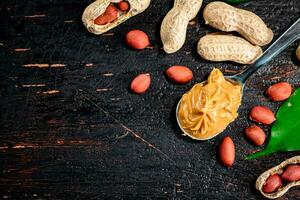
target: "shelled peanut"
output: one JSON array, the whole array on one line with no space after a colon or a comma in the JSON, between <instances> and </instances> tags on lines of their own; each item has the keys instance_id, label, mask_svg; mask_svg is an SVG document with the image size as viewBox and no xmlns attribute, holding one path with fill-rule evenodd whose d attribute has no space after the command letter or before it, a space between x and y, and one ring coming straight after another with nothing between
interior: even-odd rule
<instances>
[{"instance_id":1,"label":"shelled peanut","mask_svg":"<svg viewBox=\"0 0 300 200\"><path fill-rule=\"evenodd\" d=\"M137 50L141 50L145 48L150 45L150 43L148 35L144 32L136 29L137 30L132 30L127 33L125 39L126 44L130 47Z\"/></svg>"},{"instance_id":2,"label":"shelled peanut","mask_svg":"<svg viewBox=\"0 0 300 200\"><path fill-rule=\"evenodd\" d=\"M300 45L299 45L296 51L296 55L299 61L300 61Z\"/></svg>"},{"instance_id":3,"label":"shelled peanut","mask_svg":"<svg viewBox=\"0 0 300 200\"><path fill-rule=\"evenodd\" d=\"M267 89L266 94L274 101L283 101L289 98L292 92L292 87L289 83L285 82L280 82L275 84L274 84Z\"/></svg>"},{"instance_id":4,"label":"shelled peanut","mask_svg":"<svg viewBox=\"0 0 300 200\"><path fill-rule=\"evenodd\" d=\"M113 28L124 22L130 18L142 12L147 9L150 4L150 0L126 0L128 1L120 0L97 0L87 6L83 13L82 18L83 23L89 32L93 33L98 35L104 33Z\"/></svg>"},{"instance_id":5,"label":"shelled peanut","mask_svg":"<svg viewBox=\"0 0 300 200\"><path fill-rule=\"evenodd\" d=\"M205 20L206 24L208 24L219 30L228 32L235 31L242 35L246 39L250 42L255 45L264 46L271 42L273 38L273 34L272 30L268 28L261 18L255 14L249 11L241 9L236 8L230 5L223 2L215 1L208 4L205 8L203 12L203 16Z\"/></svg>"},{"instance_id":6,"label":"shelled peanut","mask_svg":"<svg viewBox=\"0 0 300 200\"><path fill-rule=\"evenodd\" d=\"M166 70L166 74L171 81L178 84L184 84L190 82L193 78L193 73L188 67L184 66L171 66Z\"/></svg>"},{"instance_id":7,"label":"shelled peanut","mask_svg":"<svg viewBox=\"0 0 300 200\"><path fill-rule=\"evenodd\" d=\"M227 34L207 34L199 40L197 50L198 54L203 58L207 60L214 61L231 61L243 64L250 64L254 62L257 58L261 56L263 50L259 46L253 45L247 41L240 37L235 36Z\"/></svg>"},{"instance_id":8,"label":"shelled peanut","mask_svg":"<svg viewBox=\"0 0 300 200\"><path fill-rule=\"evenodd\" d=\"M262 188L262 191L266 193L271 193L275 191L282 186L282 181L279 175L278 174L274 174L269 177L268 178L264 184Z\"/></svg>"},{"instance_id":9,"label":"shelled peanut","mask_svg":"<svg viewBox=\"0 0 300 200\"><path fill-rule=\"evenodd\" d=\"M150 86L151 82L151 79L150 74L146 73L144 74L140 74L134 78L131 82L130 87L131 91L137 94L141 94L146 92Z\"/></svg>"},{"instance_id":10,"label":"shelled peanut","mask_svg":"<svg viewBox=\"0 0 300 200\"><path fill-rule=\"evenodd\" d=\"M268 170L259 176L256 182L256 189L261 192L261 194L270 199L274 199L280 197L286 193L291 187L294 187L300 185L300 156L295 156Z\"/></svg>"},{"instance_id":11,"label":"shelled peanut","mask_svg":"<svg viewBox=\"0 0 300 200\"><path fill-rule=\"evenodd\" d=\"M282 101L286 100L291 96L293 88L292 87L288 82L279 82L270 86L266 91L266 95L271 99L274 101ZM273 123L276 119L274 114L272 110L265 106L254 106L250 111L249 116L250 120L251 120L260 124L269 125ZM259 146L263 144L265 142L266 136L266 135L263 129L256 125L252 125L245 128L244 133L245 138L252 144L255 146ZM274 177L275 181L276 177Z\"/></svg>"},{"instance_id":12,"label":"shelled peanut","mask_svg":"<svg viewBox=\"0 0 300 200\"><path fill-rule=\"evenodd\" d=\"M235 146L233 142L233 141L230 136L225 136L221 141L218 147L218 157L221 164L227 167L231 167L234 163L235 157Z\"/></svg>"},{"instance_id":13,"label":"shelled peanut","mask_svg":"<svg viewBox=\"0 0 300 200\"><path fill-rule=\"evenodd\" d=\"M119 14L117 9L113 4L109 4L109 5L106 9L104 13L97 17L94 21L95 24L100 25L104 25L108 23L110 23L117 19Z\"/></svg>"},{"instance_id":14,"label":"shelled peanut","mask_svg":"<svg viewBox=\"0 0 300 200\"><path fill-rule=\"evenodd\" d=\"M130 8L130 6L128 2L126 1L120 1L117 5L117 6L121 11L125 11L124 12L129 10Z\"/></svg>"},{"instance_id":15,"label":"shelled peanut","mask_svg":"<svg viewBox=\"0 0 300 200\"><path fill-rule=\"evenodd\" d=\"M256 125L252 125L248 127L247 127L244 132L245 132L245 136L253 145L258 146L262 145L265 142L266 136L265 132L260 127Z\"/></svg>"},{"instance_id":16,"label":"shelled peanut","mask_svg":"<svg viewBox=\"0 0 300 200\"><path fill-rule=\"evenodd\" d=\"M167 14L164 18L161 25L160 34L163 45L165 52L169 53L173 53L179 50L183 45L185 41L187 28L189 21L195 18L200 9L202 4L202 0L188 0L190 1L182 0L174 0L174 6Z\"/></svg>"},{"instance_id":17,"label":"shelled peanut","mask_svg":"<svg viewBox=\"0 0 300 200\"><path fill-rule=\"evenodd\" d=\"M250 116L249 114L250 119L256 122L263 124L268 125L272 124L275 120L275 116L272 110L265 106L254 106L250 111Z\"/></svg>"}]
</instances>

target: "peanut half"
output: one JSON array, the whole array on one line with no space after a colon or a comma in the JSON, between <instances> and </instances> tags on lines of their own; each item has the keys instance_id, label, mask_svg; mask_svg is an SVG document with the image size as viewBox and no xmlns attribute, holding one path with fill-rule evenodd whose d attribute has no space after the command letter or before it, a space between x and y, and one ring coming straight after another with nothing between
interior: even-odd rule
<instances>
[{"instance_id":1,"label":"peanut half","mask_svg":"<svg viewBox=\"0 0 300 200\"><path fill-rule=\"evenodd\" d=\"M86 8L83 13L82 18L83 23L87 30L92 33L98 35L106 32L124 22L130 18L142 12L147 9L150 4L151 0L129 0L127 1L129 5L129 10L125 12L124 13L121 9L120 11L117 18L113 20L107 20L108 23L102 24L96 24L94 20L106 12L106 10L111 4L117 2L114 0L96 0L88 6Z\"/></svg>"},{"instance_id":2,"label":"peanut half","mask_svg":"<svg viewBox=\"0 0 300 200\"><path fill-rule=\"evenodd\" d=\"M255 14L249 11L241 9L236 8L225 3L217 1L208 4L205 8L203 12L203 16L205 20L206 24L210 25L217 29L228 32L233 31L239 32L243 37L253 44L263 46L271 42L273 38L273 34L272 30L268 28L261 18Z\"/></svg>"},{"instance_id":3,"label":"peanut half","mask_svg":"<svg viewBox=\"0 0 300 200\"><path fill-rule=\"evenodd\" d=\"M187 28L189 21L196 17L200 9L202 4L202 0L175 0L173 8L167 13L162 22L160 33L161 38L165 52L169 53L173 53L179 50L183 45L185 41Z\"/></svg>"},{"instance_id":4,"label":"peanut half","mask_svg":"<svg viewBox=\"0 0 300 200\"><path fill-rule=\"evenodd\" d=\"M296 55L299 61L300 61L300 43L296 51Z\"/></svg>"},{"instance_id":5,"label":"peanut half","mask_svg":"<svg viewBox=\"0 0 300 200\"><path fill-rule=\"evenodd\" d=\"M271 199L275 199L280 197L282 196L292 187L300 185L300 180L296 181L288 182L281 187L279 188L275 191L271 193L265 193L263 190L264 185L265 185L268 178L275 174L281 174L288 165L296 164L300 164L300 156L295 156L268 170L259 176L256 181L256 189L261 192L261 194L267 198Z\"/></svg>"},{"instance_id":6,"label":"peanut half","mask_svg":"<svg viewBox=\"0 0 300 200\"><path fill-rule=\"evenodd\" d=\"M197 51L199 55L203 58L207 60L214 61L232 61L237 63L246 64L250 64L254 62L257 58L261 56L263 50L259 46L255 46L243 39L243 38L227 34L207 34L200 39L198 43Z\"/></svg>"}]
</instances>

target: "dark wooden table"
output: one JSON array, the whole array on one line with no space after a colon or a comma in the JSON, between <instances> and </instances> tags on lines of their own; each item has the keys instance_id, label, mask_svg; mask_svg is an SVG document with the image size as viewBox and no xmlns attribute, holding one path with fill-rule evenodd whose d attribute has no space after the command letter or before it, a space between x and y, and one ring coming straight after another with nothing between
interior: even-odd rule
<instances>
[{"instance_id":1,"label":"dark wooden table","mask_svg":"<svg viewBox=\"0 0 300 200\"><path fill-rule=\"evenodd\" d=\"M205 25L201 14L190 24L185 45L179 52L167 56L162 50L159 35L160 23L172 4L171 0L152 0L151 6L144 12L105 34L98 36L88 33L81 23L81 15L85 7L93 1L87 0L30 0L26 1L4 0L0 2L0 102L1 110L0 133L0 199L133 199L263 199L254 187L256 178L265 170L298 153L282 153L251 161L245 161L244 156L257 149L246 142L242 136L244 128L251 123L247 116L250 108L254 105L267 105L275 111L281 103L272 103L264 95L264 90L271 84L280 81L289 81L295 88L300 86L300 65L295 56L296 42L264 68L260 70L248 81L238 119L233 123L220 136L205 142L199 142L183 137L176 123L174 111L177 102L181 95L195 83L205 79L213 67L217 66L226 74L238 72L245 67L229 62L214 63L202 60L195 51L196 44L200 37L215 30ZM274 32L276 38L288 28L300 15L300 0L255 0L238 6L252 11L258 14ZM220 165L216 159L216 146L224 135L230 135L236 144L236 161L234 167L228 169ZM176 85L169 82L164 75L165 68L175 64L188 66L194 71L195 81L186 85ZM123 39L126 32L135 28L142 29L149 34L152 46L144 51L134 51L124 45ZM129 92L128 87L132 78L143 71L152 75L152 86L146 94L136 95ZM281 199L300 199L300 188L294 188ZM267 132L269 127L264 127Z\"/></svg>"}]
</instances>

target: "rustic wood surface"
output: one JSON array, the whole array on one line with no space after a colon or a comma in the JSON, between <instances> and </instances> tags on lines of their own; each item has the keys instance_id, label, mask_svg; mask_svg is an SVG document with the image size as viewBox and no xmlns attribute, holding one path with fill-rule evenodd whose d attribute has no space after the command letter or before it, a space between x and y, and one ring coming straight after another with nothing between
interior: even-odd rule
<instances>
[{"instance_id":1,"label":"rustic wood surface","mask_svg":"<svg viewBox=\"0 0 300 200\"><path fill-rule=\"evenodd\" d=\"M298 153L280 153L251 161L243 160L246 155L258 149L246 142L242 135L243 128L252 123L247 118L249 109L254 105L268 105L275 111L281 103L271 103L264 95L264 90L271 84L280 81L288 81L295 87L300 87L300 63L295 58L296 42L252 77L246 86L239 118L226 129L220 136L205 142L198 142L181 136L181 132L176 124L174 110L179 97L195 83L205 79L215 65L227 74L234 73L244 69L244 65L239 65L229 62L212 63L201 59L196 52L196 44L200 37L215 30L205 25L201 13L189 24L187 41L179 52L169 55L163 53L159 35L160 22L172 5L172 0L152 0L151 6L144 12L105 34L98 36L88 33L81 23L81 13L92 0L30 0L26 1L4 0L0 2L0 102L1 110L0 133L0 199L179 199L264 199L254 188L255 179L265 170ZM274 32L276 38L300 16L300 0L255 0L237 6L253 11L263 18ZM236 161L234 167L228 169L220 165L216 159L216 146L224 135L230 135L236 144ZM176 85L169 82L164 75L164 69L175 64L188 66L194 71L195 81L186 85ZM136 28L144 30L149 34L152 46L143 51L134 51L124 46L123 39L126 32ZM136 95L129 92L128 88L131 78L142 72L149 72L152 77L152 86L146 94ZM300 199L300 188L295 188L280 199Z\"/></svg>"}]
</instances>

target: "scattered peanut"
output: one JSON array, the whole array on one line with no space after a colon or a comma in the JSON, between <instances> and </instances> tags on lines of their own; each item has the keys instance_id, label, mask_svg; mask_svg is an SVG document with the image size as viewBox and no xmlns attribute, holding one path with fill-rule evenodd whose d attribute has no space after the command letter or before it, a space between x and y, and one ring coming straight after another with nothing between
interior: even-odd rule
<instances>
[{"instance_id":1,"label":"scattered peanut","mask_svg":"<svg viewBox=\"0 0 300 200\"><path fill-rule=\"evenodd\" d=\"M292 187L300 185L300 180L295 178L299 178L299 167L294 168L295 164L299 166L300 162L300 156L295 156L268 170L263 173L257 178L256 183L256 189L260 191L262 195L270 199L274 199L278 198L282 196ZM273 183L274 183L272 188L271 186L270 188L271 184L267 185L268 179L273 176L271 175L275 175L276 179ZM280 176L279 178L280 173L283 180L289 182L287 182L279 188L277 187L281 181Z\"/></svg>"},{"instance_id":2,"label":"scattered peanut","mask_svg":"<svg viewBox=\"0 0 300 200\"><path fill-rule=\"evenodd\" d=\"M296 55L299 61L300 61L300 45L299 45L296 51Z\"/></svg>"},{"instance_id":3,"label":"scattered peanut","mask_svg":"<svg viewBox=\"0 0 300 200\"><path fill-rule=\"evenodd\" d=\"M262 188L262 191L265 193L271 193L275 191L282 186L282 182L280 176L278 174L274 174L269 177L268 178Z\"/></svg>"},{"instance_id":4,"label":"scattered peanut","mask_svg":"<svg viewBox=\"0 0 300 200\"><path fill-rule=\"evenodd\" d=\"M169 11L165 17L162 22L160 33L161 38L165 52L169 53L173 53L179 50L183 45L185 41L187 28L189 21L195 18L200 9L202 4L202 0L188 0L190 1L182 0L174 0L174 4L173 8Z\"/></svg>"},{"instance_id":5,"label":"scattered peanut","mask_svg":"<svg viewBox=\"0 0 300 200\"><path fill-rule=\"evenodd\" d=\"M203 12L203 16L205 20L206 24L210 25L217 29L228 32L232 31L236 31L240 33L243 37L253 44L263 46L271 42L273 38L273 34L272 30L268 28L261 18L252 12L241 9L236 8L223 2L215 1L208 4L205 8Z\"/></svg>"},{"instance_id":6,"label":"scattered peanut","mask_svg":"<svg viewBox=\"0 0 300 200\"><path fill-rule=\"evenodd\" d=\"M130 30L126 35L125 40L127 45L134 49L141 50L145 48L150 45L150 43L148 35L144 32L140 30Z\"/></svg>"},{"instance_id":7,"label":"scattered peanut","mask_svg":"<svg viewBox=\"0 0 300 200\"><path fill-rule=\"evenodd\" d=\"M220 161L224 166L231 167L233 165L235 158L235 146L231 138L232 137L227 136L225 137L224 137L219 145L218 152L218 156Z\"/></svg>"},{"instance_id":8,"label":"scattered peanut","mask_svg":"<svg viewBox=\"0 0 300 200\"><path fill-rule=\"evenodd\" d=\"M150 74L141 74L137 76L132 80L130 87L132 92L139 94L146 92L149 87L150 87L151 81Z\"/></svg>"},{"instance_id":9,"label":"scattered peanut","mask_svg":"<svg viewBox=\"0 0 300 200\"><path fill-rule=\"evenodd\" d=\"M122 11L128 11L130 7L129 3L126 1L120 1L118 4L118 8Z\"/></svg>"},{"instance_id":10,"label":"scattered peanut","mask_svg":"<svg viewBox=\"0 0 300 200\"><path fill-rule=\"evenodd\" d=\"M271 124L275 121L275 117L273 112L268 108L264 106L255 106L251 109L250 114L250 119L259 123L261 123L267 125Z\"/></svg>"},{"instance_id":11,"label":"scattered peanut","mask_svg":"<svg viewBox=\"0 0 300 200\"><path fill-rule=\"evenodd\" d=\"M257 125L253 125L248 127L245 129L245 135L246 137L253 145L258 146L262 145L265 142L266 136L265 132L258 126Z\"/></svg>"},{"instance_id":12,"label":"scattered peanut","mask_svg":"<svg viewBox=\"0 0 300 200\"><path fill-rule=\"evenodd\" d=\"M214 61L231 61L243 64L250 64L254 62L257 58L261 56L263 50L259 46L255 46L243 39L243 38L227 34L209 34L202 37L199 41L197 50L199 55L203 58L207 60Z\"/></svg>"},{"instance_id":13,"label":"scattered peanut","mask_svg":"<svg viewBox=\"0 0 300 200\"><path fill-rule=\"evenodd\" d=\"M118 6L119 7L117 18L114 16L108 15L108 7L112 4L113 0L97 0L87 6L83 13L82 18L83 23L89 32L99 35L108 31L129 19L130 18L142 12L147 9L150 4L151 0L134 0L122 1L122 7ZM124 13L124 3L128 4L129 8Z\"/></svg>"},{"instance_id":14,"label":"scattered peanut","mask_svg":"<svg viewBox=\"0 0 300 200\"><path fill-rule=\"evenodd\" d=\"M274 101L283 101L289 98L292 92L292 87L289 83L285 82L280 82L271 86L267 89L266 94Z\"/></svg>"},{"instance_id":15,"label":"scattered peanut","mask_svg":"<svg viewBox=\"0 0 300 200\"><path fill-rule=\"evenodd\" d=\"M281 176L282 180L289 182L295 181L299 181L300 179L300 165L296 164L292 164L294 165L288 165L288 166L284 171Z\"/></svg>"},{"instance_id":16,"label":"scattered peanut","mask_svg":"<svg viewBox=\"0 0 300 200\"><path fill-rule=\"evenodd\" d=\"M171 80L176 83L180 84L184 84L187 83L193 79L193 73L188 67L182 66L171 66L173 67L169 67L166 71L166 74L170 80Z\"/></svg>"}]
</instances>

